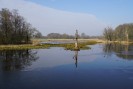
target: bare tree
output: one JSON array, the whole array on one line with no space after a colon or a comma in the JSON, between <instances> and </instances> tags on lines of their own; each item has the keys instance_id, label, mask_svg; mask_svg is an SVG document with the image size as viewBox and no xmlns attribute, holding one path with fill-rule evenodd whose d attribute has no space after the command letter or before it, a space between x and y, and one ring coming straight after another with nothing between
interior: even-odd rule
<instances>
[{"instance_id":1,"label":"bare tree","mask_svg":"<svg viewBox=\"0 0 133 89\"><path fill-rule=\"evenodd\" d=\"M114 39L113 40L114 35L114 31L111 27L107 27L106 29L105 27L103 34L105 39L109 41L113 41Z\"/></svg>"},{"instance_id":2,"label":"bare tree","mask_svg":"<svg viewBox=\"0 0 133 89\"><path fill-rule=\"evenodd\" d=\"M24 18L20 15L19 15L17 10L9 11L8 9L4 8L0 11L0 44L16 44L29 43L30 41L30 39L32 35L31 31L32 33L33 28L30 24L26 22Z\"/></svg>"}]
</instances>

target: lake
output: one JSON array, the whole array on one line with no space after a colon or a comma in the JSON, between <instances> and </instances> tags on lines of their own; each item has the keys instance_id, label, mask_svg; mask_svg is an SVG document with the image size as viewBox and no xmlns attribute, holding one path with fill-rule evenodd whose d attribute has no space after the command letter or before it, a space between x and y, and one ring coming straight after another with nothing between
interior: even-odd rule
<instances>
[{"instance_id":1,"label":"lake","mask_svg":"<svg viewBox=\"0 0 133 89\"><path fill-rule=\"evenodd\" d=\"M133 89L133 45L108 44L98 44L94 45L90 45L91 49L87 50L74 51L64 50L64 48L59 47L55 47L48 49L43 49L21 50L16 50L0 51L0 89Z\"/></svg>"}]
</instances>

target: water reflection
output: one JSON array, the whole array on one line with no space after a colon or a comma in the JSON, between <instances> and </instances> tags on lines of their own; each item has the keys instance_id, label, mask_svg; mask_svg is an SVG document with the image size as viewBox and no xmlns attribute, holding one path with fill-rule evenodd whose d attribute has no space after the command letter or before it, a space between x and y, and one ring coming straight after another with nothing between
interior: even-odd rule
<instances>
[{"instance_id":1,"label":"water reflection","mask_svg":"<svg viewBox=\"0 0 133 89\"><path fill-rule=\"evenodd\" d=\"M75 65L77 69L78 63L78 51L75 51L75 54L73 58L75 61Z\"/></svg>"},{"instance_id":2,"label":"water reflection","mask_svg":"<svg viewBox=\"0 0 133 89\"><path fill-rule=\"evenodd\" d=\"M32 61L36 61L38 58L36 54L37 54L37 52L32 50L27 50L29 49L25 50L8 50L0 51L0 72L1 70L6 71L21 70L26 67L31 65L32 63Z\"/></svg>"},{"instance_id":3,"label":"water reflection","mask_svg":"<svg viewBox=\"0 0 133 89\"><path fill-rule=\"evenodd\" d=\"M113 53L117 56L121 58L129 60L133 60L133 45L127 45L126 43L126 45L115 43L108 43L110 44L106 44L103 46L104 56L104 57L108 57L112 55Z\"/></svg>"}]
</instances>

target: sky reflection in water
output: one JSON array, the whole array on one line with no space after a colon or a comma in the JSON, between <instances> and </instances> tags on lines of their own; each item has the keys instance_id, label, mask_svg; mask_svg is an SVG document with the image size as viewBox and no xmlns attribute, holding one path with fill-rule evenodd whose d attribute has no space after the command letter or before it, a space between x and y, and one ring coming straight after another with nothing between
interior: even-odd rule
<instances>
[{"instance_id":1,"label":"sky reflection in water","mask_svg":"<svg viewBox=\"0 0 133 89\"><path fill-rule=\"evenodd\" d=\"M100 44L96 44L98 45L93 45L91 46L92 50L82 50L77 52L75 51L67 51L62 48L41 49L35 50L28 50L22 51L17 53L16 51L12 52L0 52L0 84L0 89L53 89L133 89L133 46L129 45L124 45L114 44L116 45L110 44L105 44L107 45Z\"/></svg>"}]
</instances>

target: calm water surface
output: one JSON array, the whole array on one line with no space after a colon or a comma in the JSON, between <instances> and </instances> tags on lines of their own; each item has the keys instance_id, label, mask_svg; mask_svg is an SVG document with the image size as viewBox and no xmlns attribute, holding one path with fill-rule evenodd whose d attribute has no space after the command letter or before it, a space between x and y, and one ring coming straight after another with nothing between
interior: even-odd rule
<instances>
[{"instance_id":1,"label":"calm water surface","mask_svg":"<svg viewBox=\"0 0 133 89\"><path fill-rule=\"evenodd\" d=\"M91 46L91 50L71 51L67 51L62 48L41 49L31 50L20 50L0 51L0 89L133 89L133 46L131 45L120 45L106 44L108 45L100 44L96 44L98 45L93 45Z\"/></svg>"}]
</instances>

